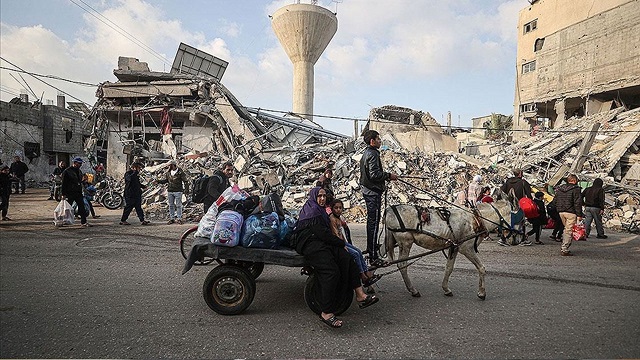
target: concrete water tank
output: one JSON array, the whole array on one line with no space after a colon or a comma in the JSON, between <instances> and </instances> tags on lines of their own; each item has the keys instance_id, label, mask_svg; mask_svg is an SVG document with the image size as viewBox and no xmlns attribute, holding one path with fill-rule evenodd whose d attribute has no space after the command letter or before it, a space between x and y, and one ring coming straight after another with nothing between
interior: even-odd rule
<instances>
[{"instance_id":1,"label":"concrete water tank","mask_svg":"<svg viewBox=\"0 0 640 360\"><path fill-rule=\"evenodd\" d=\"M314 92L314 65L329 43L337 30L337 16L327 9L313 4L291 4L278 9L272 16L272 27L282 46L293 64L293 112L300 114L312 121Z\"/></svg>"}]
</instances>

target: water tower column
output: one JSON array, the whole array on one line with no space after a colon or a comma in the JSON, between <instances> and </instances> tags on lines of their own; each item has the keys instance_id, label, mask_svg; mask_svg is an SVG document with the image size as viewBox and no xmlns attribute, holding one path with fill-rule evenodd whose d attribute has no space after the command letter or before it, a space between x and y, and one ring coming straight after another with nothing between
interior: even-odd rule
<instances>
[{"instance_id":1,"label":"water tower column","mask_svg":"<svg viewBox=\"0 0 640 360\"><path fill-rule=\"evenodd\" d=\"M292 109L294 113L301 114L308 114L303 116L308 119L312 120L314 97L314 64L307 61L298 61L293 64L293 100Z\"/></svg>"},{"instance_id":2,"label":"water tower column","mask_svg":"<svg viewBox=\"0 0 640 360\"><path fill-rule=\"evenodd\" d=\"M337 29L337 19L335 14L326 9L314 4L291 4L278 9L272 16L272 27L282 46L293 64L293 100L292 109L295 113L304 114L307 119L312 120L314 96L314 65L331 40Z\"/></svg>"}]
</instances>

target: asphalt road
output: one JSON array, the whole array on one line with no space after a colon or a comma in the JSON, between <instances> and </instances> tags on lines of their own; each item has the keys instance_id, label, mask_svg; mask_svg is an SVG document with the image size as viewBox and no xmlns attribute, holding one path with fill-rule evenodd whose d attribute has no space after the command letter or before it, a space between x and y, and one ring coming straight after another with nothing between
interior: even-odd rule
<instances>
[{"instance_id":1,"label":"asphalt road","mask_svg":"<svg viewBox=\"0 0 640 360\"><path fill-rule=\"evenodd\" d=\"M494 240L481 243L480 256L487 269L487 299L483 302L476 297L478 282L474 266L460 256L450 282L454 297L445 297L440 286L445 261L440 254L430 255L410 267L409 273L423 297L411 298L397 271L385 276L375 287L382 301L362 311L354 304L342 317L346 326L334 330L321 323L305 304L303 297L304 280L297 267L267 266L257 282L256 298L244 314L223 317L209 309L202 298L202 284L212 266L198 267L181 276L183 261L176 244L180 233L190 226L155 224L149 227L116 225L121 212L97 208L102 217L90 228L73 227L54 228L51 218L55 202L45 201L46 189L13 197L9 215L14 221L0 223L0 358L445 358L640 358L640 236L623 233L609 233L609 239L573 243L574 257L560 257L560 244L546 238L545 244L526 247L499 247ZM364 244L364 226L351 224L357 245Z\"/></svg>"}]
</instances>

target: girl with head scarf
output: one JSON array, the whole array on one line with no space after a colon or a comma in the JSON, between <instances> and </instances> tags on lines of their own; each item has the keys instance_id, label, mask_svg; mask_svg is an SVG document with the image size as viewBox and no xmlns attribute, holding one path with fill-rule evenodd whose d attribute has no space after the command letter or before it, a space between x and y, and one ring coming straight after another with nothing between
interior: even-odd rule
<instances>
[{"instance_id":1,"label":"girl with head scarf","mask_svg":"<svg viewBox=\"0 0 640 360\"><path fill-rule=\"evenodd\" d=\"M331 327L337 328L342 327L343 321L335 316L337 304L336 300L341 297L336 294L341 294L352 289L356 291L356 299L359 303L360 308L364 308L374 304L379 300L375 295L367 295L363 289L359 274L359 270L351 255L347 252L344 241L331 233L329 217L325 210L327 194L325 190L319 187L314 187L310 192L309 197L300 212L298 222L294 230L294 240L292 244L298 253L304 256L307 264L313 267L320 289L320 296L318 300L321 311L320 317L321 321Z\"/></svg>"}]
</instances>

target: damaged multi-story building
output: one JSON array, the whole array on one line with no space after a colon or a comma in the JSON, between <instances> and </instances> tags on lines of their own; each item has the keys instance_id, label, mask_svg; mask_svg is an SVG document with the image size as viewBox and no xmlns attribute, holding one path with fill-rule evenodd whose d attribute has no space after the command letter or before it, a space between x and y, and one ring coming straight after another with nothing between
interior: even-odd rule
<instances>
[{"instance_id":1,"label":"damaged multi-story building","mask_svg":"<svg viewBox=\"0 0 640 360\"><path fill-rule=\"evenodd\" d=\"M55 103L48 101L46 105L37 100L30 102L28 94L24 93L8 102L0 101L0 156L3 163L9 165L13 160L14 156L20 156L29 167L29 171L26 176L29 188L39 183L49 182L49 176L60 161L65 161L68 165L73 157L84 155L83 144L89 133L86 129L88 125L87 115L90 111L85 104L78 102L66 102L65 95L58 95Z\"/></svg>"},{"instance_id":2,"label":"damaged multi-story building","mask_svg":"<svg viewBox=\"0 0 640 360\"><path fill-rule=\"evenodd\" d=\"M165 162L179 154L200 153L209 158L234 161L239 171L249 166L252 159L258 154L263 158L268 158L270 153L264 150L266 144L269 148L288 146L297 146L328 140L347 140L347 136L324 129L307 119L296 117L280 117L255 109L244 107L220 81L228 63L185 44L181 44L170 73L151 71L146 63L133 58L120 57L114 75L119 79L116 83L105 82L100 85L97 92L98 100L93 108L94 129L87 145L87 153L99 148L106 150L107 174L120 179L134 159L144 158L146 163Z\"/></svg>"},{"instance_id":3,"label":"damaged multi-story building","mask_svg":"<svg viewBox=\"0 0 640 360\"><path fill-rule=\"evenodd\" d=\"M517 64L514 116L514 130L531 130L536 124L549 128L560 128L569 117L591 115L620 107L630 110L640 106L640 12L640 0L603 0L593 1L531 0L530 5L520 11L518 25ZM522 138L529 135L529 131L515 131L514 136Z\"/></svg>"}]
</instances>

